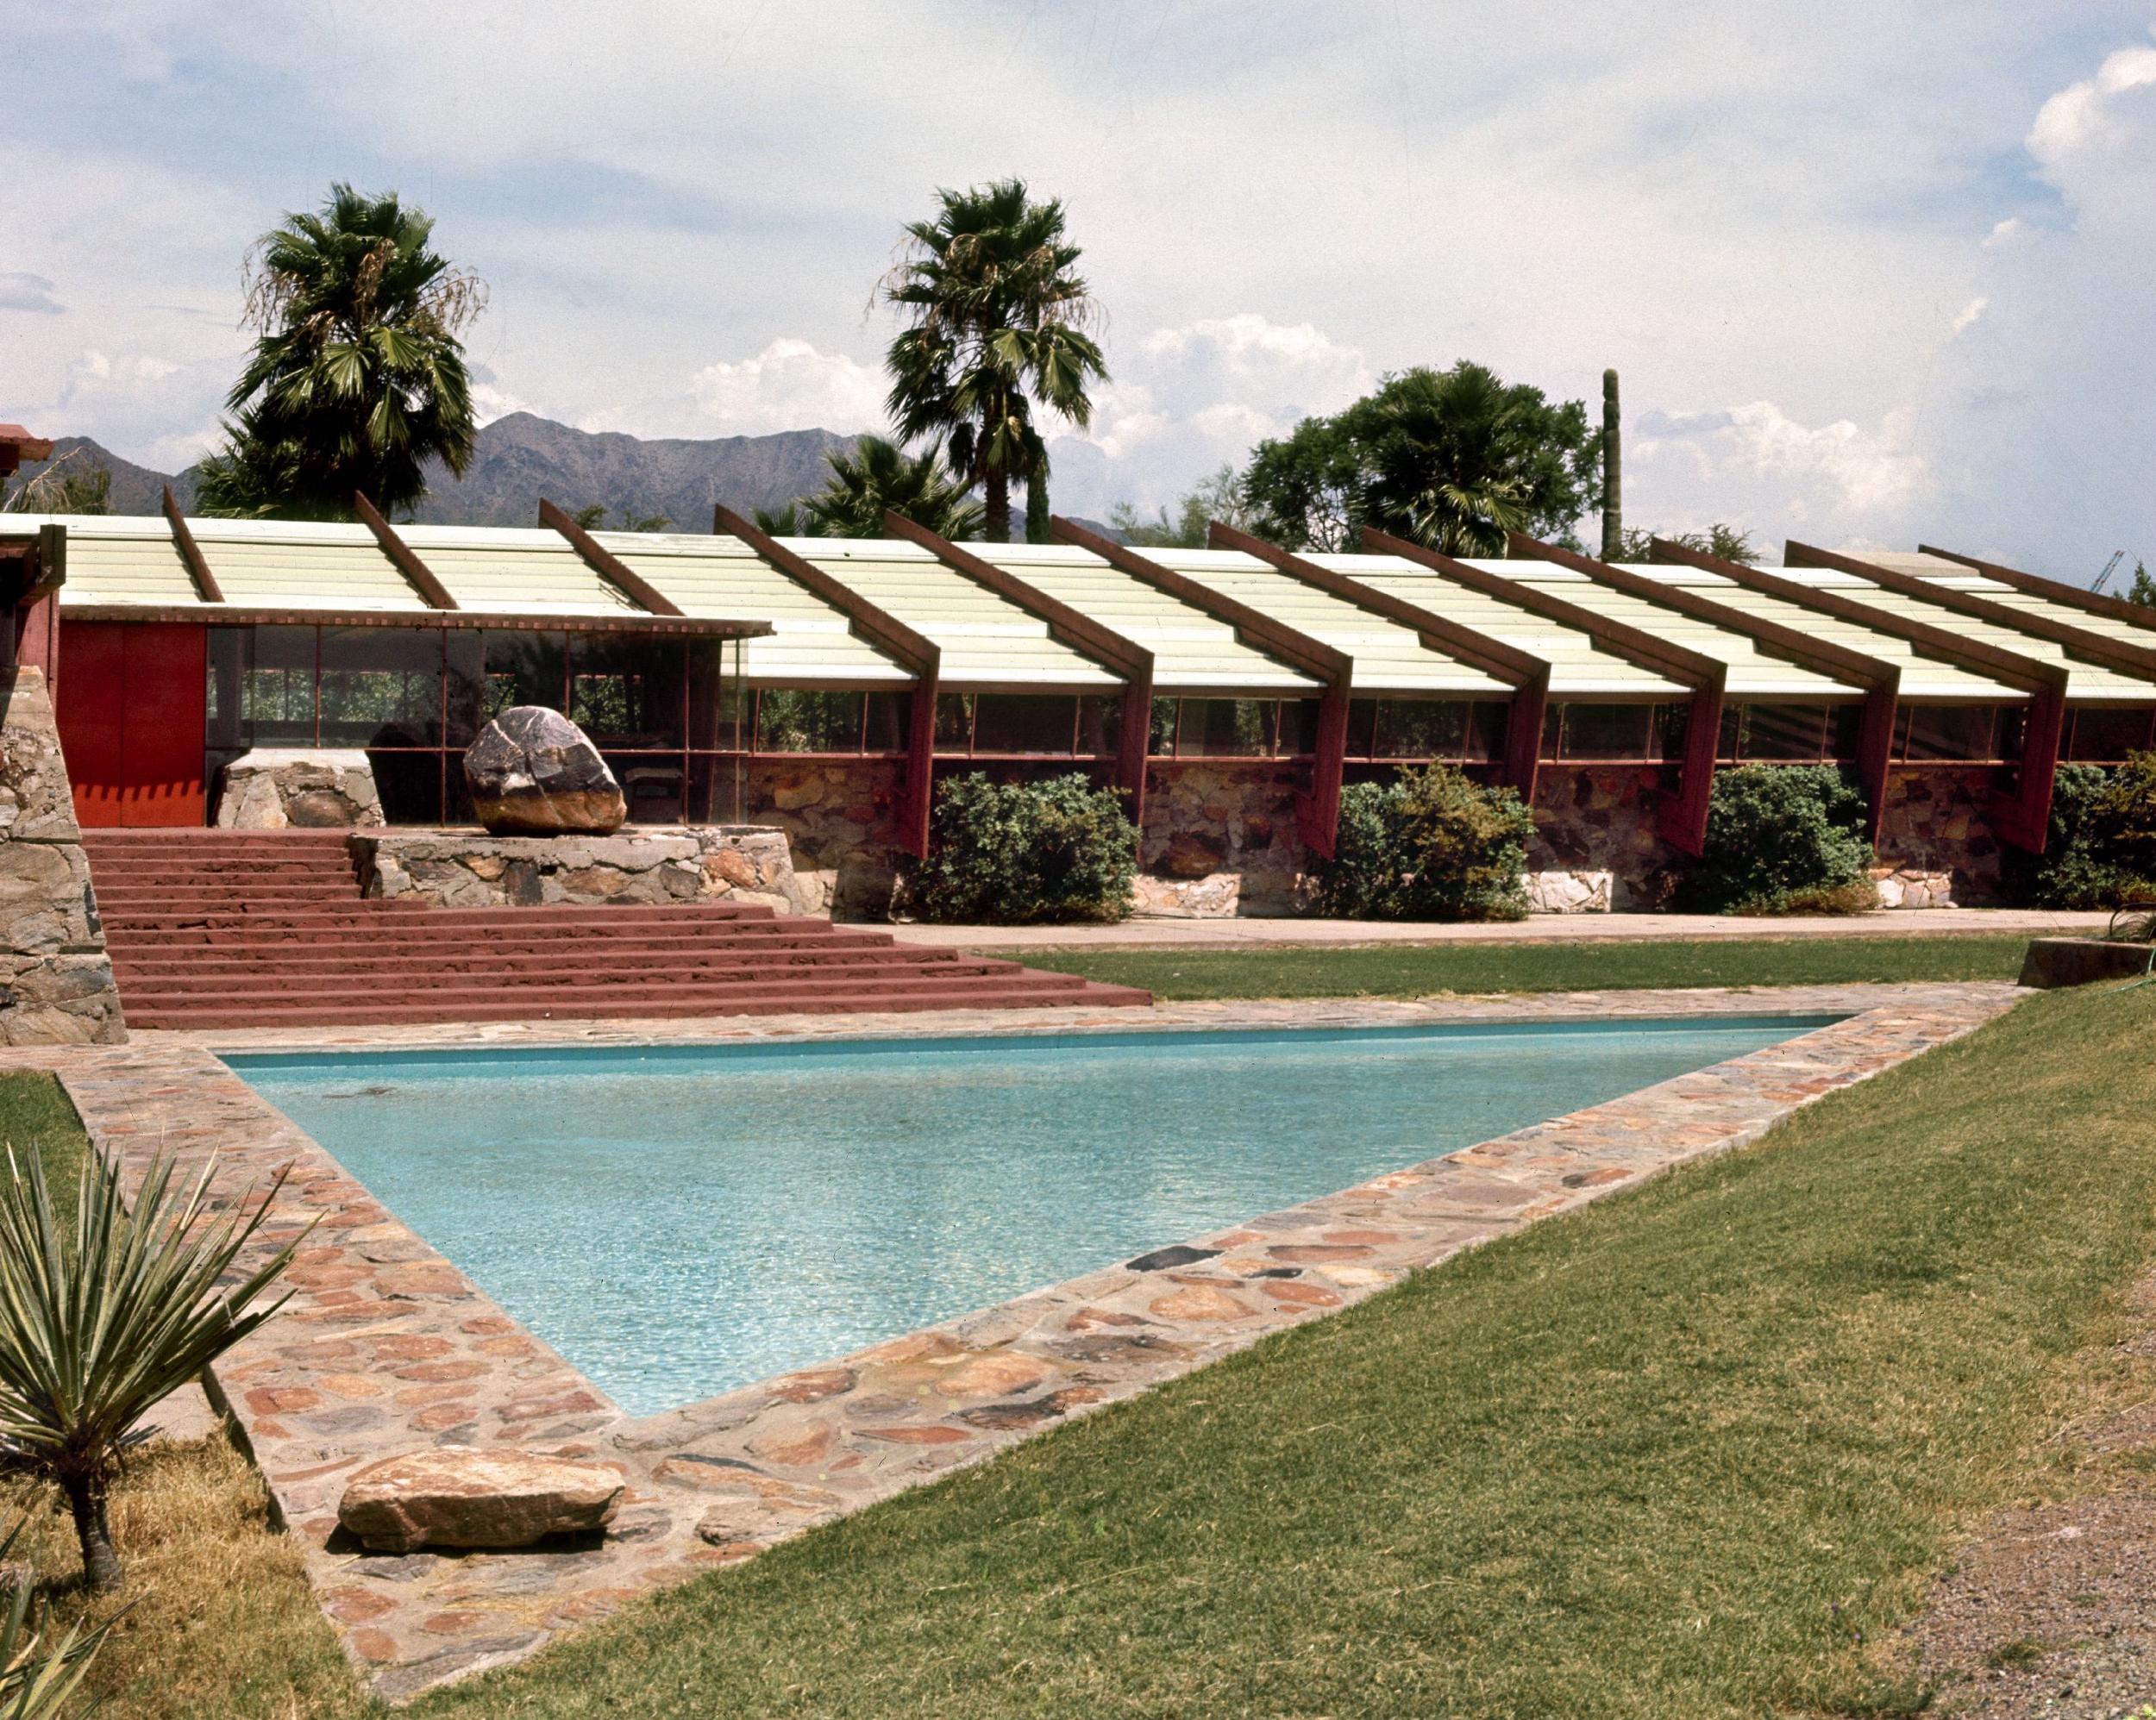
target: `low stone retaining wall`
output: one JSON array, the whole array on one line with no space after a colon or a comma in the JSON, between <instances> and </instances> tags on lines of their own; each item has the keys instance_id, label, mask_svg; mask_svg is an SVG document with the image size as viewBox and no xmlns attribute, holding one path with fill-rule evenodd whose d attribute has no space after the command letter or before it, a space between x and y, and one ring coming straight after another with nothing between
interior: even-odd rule
<instances>
[{"instance_id":1,"label":"low stone retaining wall","mask_svg":"<svg viewBox=\"0 0 2156 1720\"><path fill-rule=\"evenodd\" d=\"M463 829L398 829L356 835L350 840L364 895L446 908L615 903L647 904L729 900L761 905L788 914L805 911L785 832L762 825L629 828L610 835L536 837L498 836Z\"/></svg>"},{"instance_id":2,"label":"low stone retaining wall","mask_svg":"<svg viewBox=\"0 0 2156 1720\"><path fill-rule=\"evenodd\" d=\"M228 763L222 772L215 823L219 829L261 829L380 827L385 822L377 785L367 753L358 749L298 749L256 748Z\"/></svg>"},{"instance_id":3,"label":"low stone retaining wall","mask_svg":"<svg viewBox=\"0 0 2156 1720\"><path fill-rule=\"evenodd\" d=\"M84 852L50 698L40 668L0 671L0 1043L14 1046L123 1043L128 1036Z\"/></svg>"}]
</instances>

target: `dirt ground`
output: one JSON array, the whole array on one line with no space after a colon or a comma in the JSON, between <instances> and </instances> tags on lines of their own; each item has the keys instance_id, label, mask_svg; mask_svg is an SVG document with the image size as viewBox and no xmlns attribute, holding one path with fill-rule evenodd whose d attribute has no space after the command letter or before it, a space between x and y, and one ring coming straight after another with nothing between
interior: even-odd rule
<instances>
[{"instance_id":1,"label":"dirt ground","mask_svg":"<svg viewBox=\"0 0 2156 1720\"><path fill-rule=\"evenodd\" d=\"M2137 1282L2129 1298L2129 1328L2089 1388L2100 1406L2061 1430L2055 1452L2057 1480L2049 1499L2002 1509L1981 1525L1896 1647L1896 1656L1932 1694L1927 1712L1967 1720L2041 1716L2049 1720L2114 1720L2114 1717L2156 1717L2156 1272Z\"/></svg>"}]
</instances>

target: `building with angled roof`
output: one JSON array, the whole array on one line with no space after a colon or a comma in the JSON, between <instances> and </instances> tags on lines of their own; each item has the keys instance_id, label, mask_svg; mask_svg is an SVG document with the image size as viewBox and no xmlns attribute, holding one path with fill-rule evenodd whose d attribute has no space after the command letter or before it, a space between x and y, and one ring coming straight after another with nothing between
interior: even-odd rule
<instances>
[{"instance_id":1,"label":"building with angled roof","mask_svg":"<svg viewBox=\"0 0 2156 1720\"><path fill-rule=\"evenodd\" d=\"M773 539L723 508L710 535L587 532L548 504L534 529L394 526L368 509L351 525L189 519L171 505L155 518L0 516L0 572L16 598L15 650L51 680L78 815L84 825L200 825L216 819L221 772L259 748L363 749L392 823L467 821L460 755L491 714L515 703L552 704L580 722L614 766L640 822L775 822L840 910L874 911L899 855L922 851L934 780L961 770L1012 776L1079 769L1125 791L1143 829L1144 904L1165 912L1291 911L1313 857L1331 853L1344 785L1435 759L1511 785L1530 801L1539 831L1531 863L1557 896L1650 904L1700 845L1714 770L1740 762L1839 762L1863 782L1883 864L1967 902L1996 891L2003 850L2041 845L2059 761L2115 762L2150 743L2156 715L2156 613L2011 569L1931 550L1889 555L1790 546L1783 567L1749 569L1662 543L1652 563L1618 566L1519 538L1507 559L1458 560L1372 533L1360 554L1291 554L1221 527L1207 549L1131 549L1061 521L1051 545L952 545L897 520L888 540Z\"/></svg>"}]
</instances>

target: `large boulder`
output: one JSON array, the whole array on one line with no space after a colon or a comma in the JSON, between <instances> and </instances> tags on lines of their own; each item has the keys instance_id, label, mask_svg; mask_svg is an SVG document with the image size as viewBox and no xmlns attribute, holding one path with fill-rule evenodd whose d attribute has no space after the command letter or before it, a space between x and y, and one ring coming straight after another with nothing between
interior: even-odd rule
<instances>
[{"instance_id":1,"label":"large boulder","mask_svg":"<svg viewBox=\"0 0 2156 1720\"><path fill-rule=\"evenodd\" d=\"M494 834L536 835L611 833L625 821L628 809L621 787L592 742L573 721L546 707L516 706L489 722L466 754L463 768L479 821Z\"/></svg>"},{"instance_id":2,"label":"large boulder","mask_svg":"<svg viewBox=\"0 0 2156 1720\"><path fill-rule=\"evenodd\" d=\"M625 1488L621 1474L604 1466L511 1449L435 1448L418 1450L373 1464L352 1476L339 1505L340 1524L370 1549L404 1554L424 1547L503 1548L526 1547L551 1535L600 1529L612 1521Z\"/></svg>"}]
</instances>

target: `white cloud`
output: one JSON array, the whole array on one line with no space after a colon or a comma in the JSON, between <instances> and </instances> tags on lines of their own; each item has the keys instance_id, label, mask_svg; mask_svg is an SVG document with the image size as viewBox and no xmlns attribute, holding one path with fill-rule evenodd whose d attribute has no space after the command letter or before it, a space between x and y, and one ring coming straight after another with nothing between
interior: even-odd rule
<instances>
[{"instance_id":1,"label":"white cloud","mask_svg":"<svg viewBox=\"0 0 2156 1720\"><path fill-rule=\"evenodd\" d=\"M2033 230L2028 224L2019 217L2008 217L1996 222L1982 242L1983 248L1989 250L2002 249L2028 241L2033 236Z\"/></svg>"},{"instance_id":2,"label":"white cloud","mask_svg":"<svg viewBox=\"0 0 2156 1720\"><path fill-rule=\"evenodd\" d=\"M2116 51L2105 59L2095 77L2079 81L2052 96L2041 107L2026 140L2030 153L2047 166L2116 138L2121 129L2116 97L2156 84L2156 47L2139 47Z\"/></svg>"},{"instance_id":3,"label":"white cloud","mask_svg":"<svg viewBox=\"0 0 2156 1720\"><path fill-rule=\"evenodd\" d=\"M17 310L53 315L63 314L66 309L53 296L54 283L49 278L25 272L0 272L0 310Z\"/></svg>"},{"instance_id":4,"label":"white cloud","mask_svg":"<svg viewBox=\"0 0 2156 1720\"><path fill-rule=\"evenodd\" d=\"M699 434L749 435L818 427L843 433L879 429L883 425L887 385L881 372L843 353L824 353L805 339L783 337L773 341L752 359L711 364L695 374L692 385L697 408L707 427Z\"/></svg>"},{"instance_id":5,"label":"white cloud","mask_svg":"<svg viewBox=\"0 0 2156 1720\"><path fill-rule=\"evenodd\" d=\"M1773 402L1762 400L1723 411L1674 416L1647 414L1626 434L1626 516L1660 529L1694 529L1719 519L1772 533L1786 526L1824 527L1835 535L1893 529L1923 490L1928 472L1926 459L1911 447L1908 416L1893 414L1875 430L1843 419L1815 426L1802 423Z\"/></svg>"},{"instance_id":6,"label":"white cloud","mask_svg":"<svg viewBox=\"0 0 2156 1720\"><path fill-rule=\"evenodd\" d=\"M1985 297L1978 296L1970 301L1952 320L1952 333L1958 336L1977 323L1988 308L1989 301Z\"/></svg>"}]
</instances>

